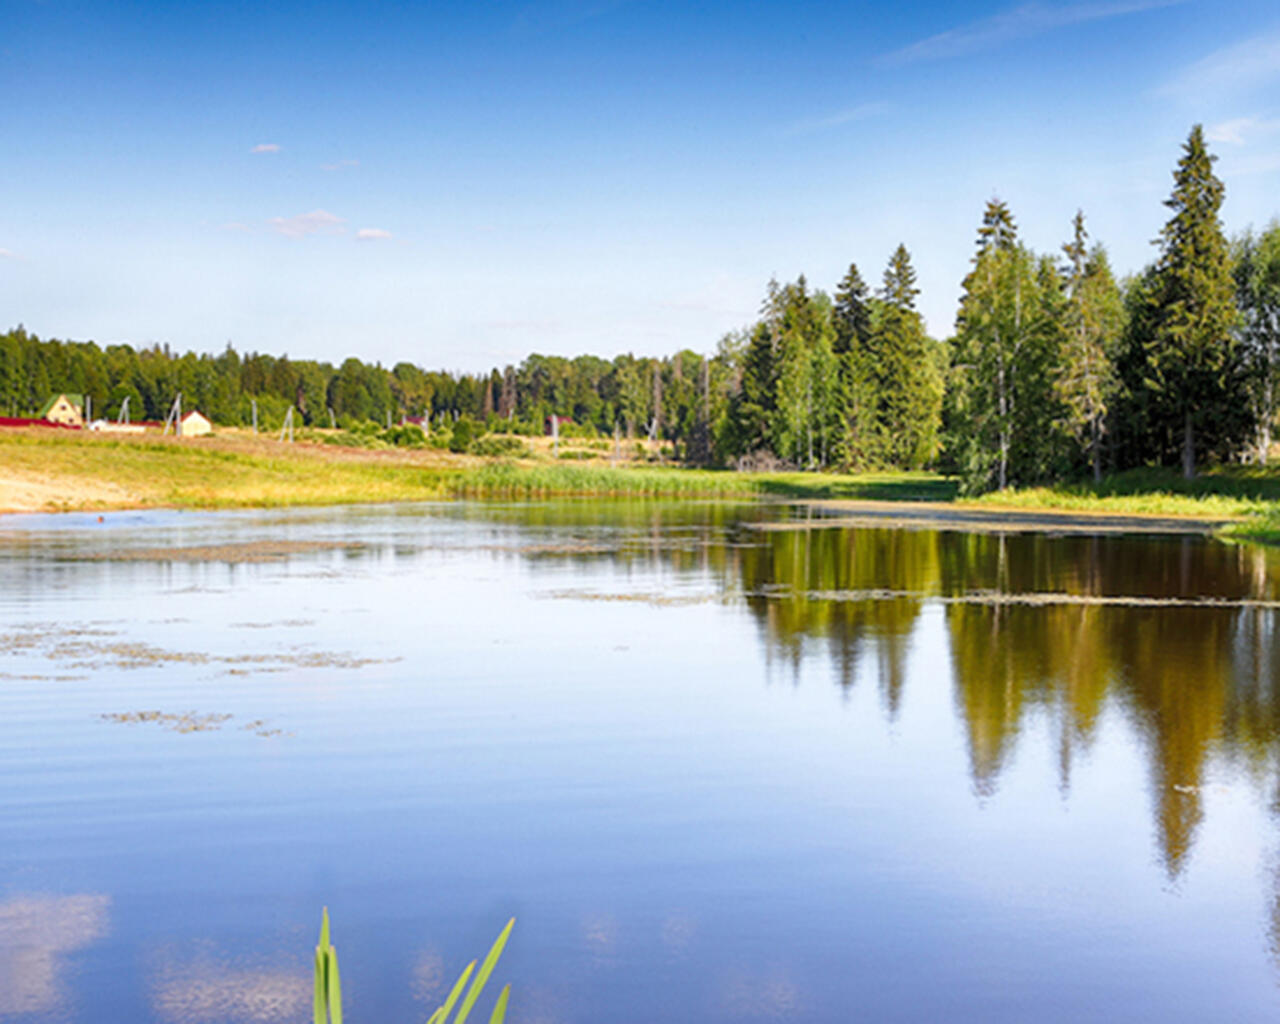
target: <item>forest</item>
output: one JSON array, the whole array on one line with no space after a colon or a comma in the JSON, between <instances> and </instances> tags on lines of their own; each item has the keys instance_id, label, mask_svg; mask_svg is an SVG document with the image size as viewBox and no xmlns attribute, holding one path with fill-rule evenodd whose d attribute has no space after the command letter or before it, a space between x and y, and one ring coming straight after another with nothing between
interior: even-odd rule
<instances>
[{"instance_id":1,"label":"forest","mask_svg":"<svg viewBox=\"0 0 1280 1024\"><path fill-rule=\"evenodd\" d=\"M478 374L449 373L402 362L388 368L349 357L340 365L258 353L176 354L167 347L41 340L20 326L0 336L0 415L29 416L54 392L89 395L96 416L116 417L127 397L133 419L162 419L177 393L220 425L250 425L277 430L290 406L301 424L346 427L425 417L429 426L467 436L542 433L550 416L571 418L565 431L667 440L690 465L815 469L932 468L958 476L966 493L1089 476L1144 465L1176 466L1189 478L1203 465L1266 458L1280 394L1280 221L1227 238L1219 215L1225 192L1198 124L1182 148L1154 261L1139 272L1117 280L1104 247L1090 238L1084 214L1077 212L1059 252L1038 253L1020 239L1014 214L997 198L985 205L951 338L930 339L916 305L916 275L906 246L895 248L874 290L853 263L831 292L812 287L803 275L789 284L769 281L757 321L720 339L712 354L683 351L663 358L530 355L520 363Z\"/></svg>"}]
</instances>

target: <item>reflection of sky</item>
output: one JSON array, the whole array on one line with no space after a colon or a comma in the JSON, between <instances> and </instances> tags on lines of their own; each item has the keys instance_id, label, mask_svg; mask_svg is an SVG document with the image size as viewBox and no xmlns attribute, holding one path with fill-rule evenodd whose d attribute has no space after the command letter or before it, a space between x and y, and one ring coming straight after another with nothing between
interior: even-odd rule
<instances>
[{"instance_id":1,"label":"reflection of sky","mask_svg":"<svg viewBox=\"0 0 1280 1024\"><path fill-rule=\"evenodd\" d=\"M216 665L105 666L76 681L6 679L0 686L0 874L31 889L112 892L112 938L91 950L116 1019L283 1019L306 984L305 966L321 904L333 910L345 986L364 1020L416 1019L514 913L519 921L493 984L512 982L515 1020L654 1019L843 1021L855 1004L871 1019L1021 1021L1080 1021L1105 1005L1121 1018L1272 1020L1280 999L1266 945L1275 824L1266 806L1269 720L1229 733L1186 730L1187 723L1221 724L1224 693L1237 717L1265 713L1274 671L1233 669L1251 644L1238 610L1215 611L1230 658L1206 662L1235 674L1167 688L1167 706L1123 672L1083 672L1098 623L1166 623L1117 665L1147 664L1175 678L1161 651L1196 648L1195 610L994 608L964 613L932 601L826 604L795 595L742 598L744 585L788 579L784 564L809 565L814 589L849 585L819 578L835 561L935 575L911 591L982 586L988 541L885 545L863 532L837 550L734 533L735 547L700 543L693 512L615 521L584 505L484 510L471 504L436 511L366 509L225 515L152 514L147 537L63 529L58 545L212 543L259 535L366 542L359 556L327 551L256 566L77 563L0 556L0 620L110 625L131 639L178 651L340 650L385 660L355 668L288 665L271 674L229 676ZM1255 567L1212 549L1147 539L1101 544L1097 587L1123 592L1143 565L1161 567L1159 587L1177 590L1180 566L1200 567L1215 593L1234 593ZM1162 783L1150 766L1184 756L1200 772L1171 771L1168 782L1194 790L1202 815L1175 876L1160 859ZM1018 590L1068 589L1087 575L1086 543L1010 543ZM219 731L185 734L102 723L99 714L145 709L236 715ZM725 600L670 603L549 597L566 594L725 595ZM1064 769L1062 728L1096 697L1086 741L1075 736ZM18 651L0 659L16 675L50 670L43 654ZM292 734L265 738L233 727L258 718ZM1002 662L990 637L1013 636L1023 657ZM665 524L682 526L677 555L663 543ZM881 683L898 678L892 716ZM178 950L158 964L136 950Z\"/></svg>"},{"instance_id":2,"label":"reflection of sky","mask_svg":"<svg viewBox=\"0 0 1280 1024\"><path fill-rule=\"evenodd\" d=\"M154 1011L159 1018L173 1024L210 1024L217 1022L243 1022L257 1024L304 1020L312 1001L312 978L303 971L246 969L205 958L168 964L159 970L152 981Z\"/></svg>"},{"instance_id":3,"label":"reflection of sky","mask_svg":"<svg viewBox=\"0 0 1280 1024\"><path fill-rule=\"evenodd\" d=\"M66 956L106 936L110 898L100 894L79 894L70 896L18 895L0 903L0 1015L45 1013L55 1010L69 1003Z\"/></svg>"}]
</instances>

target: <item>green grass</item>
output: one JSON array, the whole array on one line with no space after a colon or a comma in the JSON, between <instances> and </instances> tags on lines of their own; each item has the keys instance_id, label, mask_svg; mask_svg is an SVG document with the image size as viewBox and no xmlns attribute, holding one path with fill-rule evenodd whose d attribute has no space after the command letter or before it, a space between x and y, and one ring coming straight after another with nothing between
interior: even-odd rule
<instances>
[{"instance_id":1,"label":"green grass","mask_svg":"<svg viewBox=\"0 0 1280 1024\"><path fill-rule=\"evenodd\" d=\"M959 502L956 481L933 473L739 473L637 463L617 465L558 461L548 457L527 459L456 457L433 451L351 452L321 445L288 445L246 435L197 440L126 438L32 430L0 432L0 508L5 506L5 479L41 484L51 495L45 508L88 509L165 506L187 508L266 507L478 498L618 497ZM1112 475L1099 484L1078 483L1005 491L961 502L985 508L1239 520L1223 532L1238 539L1280 543L1280 470L1224 466L1188 482L1171 470L1145 469Z\"/></svg>"},{"instance_id":2,"label":"green grass","mask_svg":"<svg viewBox=\"0 0 1280 1024\"><path fill-rule=\"evenodd\" d=\"M1023 489L1014 489L988 494L974 500L974 504L1013 509L1033 509L1207 518L1229 518L1261 515L1274 508L1280 500L1280 471L1246 467L1222 467L1204 473L1189 482L1172 470L1151 468L1137 469L1109 476L1098 484L1087 482Z\"/></svg>"}]
</instances>

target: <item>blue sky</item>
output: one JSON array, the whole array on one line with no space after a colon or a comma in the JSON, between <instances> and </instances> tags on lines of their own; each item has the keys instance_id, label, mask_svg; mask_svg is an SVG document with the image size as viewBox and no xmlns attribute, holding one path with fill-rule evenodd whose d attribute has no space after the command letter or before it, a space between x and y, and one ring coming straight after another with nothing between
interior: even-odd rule
<instances>
[{"instance_id":1,"label":"blue sky","mask_svg":"<svg viewBox=\"0 0 1280 1024\"><path fill-rule=\"evenodd\" d=\"M1227 187L1226 227L1260 226L1280 212L1280 9L1272 5L1150 0L901 4L709 2L694 5L600 0L439 4L88 4L0 0L0 329L20 322L41 335L218 351L229 339L239 348L334 360L350 355L471 371L518 360L531 351L664 354L686 347L702 351L753 317L770 275L831 289L852 260L875 283L898 241L913 251L930 332L948 335L984 201L997 194L1010 204L1028 243L1056 251L1078 206L1121 272L1151 260L1175 161L1192 122L1205 123Z\"/></svg>"}]
</instances>

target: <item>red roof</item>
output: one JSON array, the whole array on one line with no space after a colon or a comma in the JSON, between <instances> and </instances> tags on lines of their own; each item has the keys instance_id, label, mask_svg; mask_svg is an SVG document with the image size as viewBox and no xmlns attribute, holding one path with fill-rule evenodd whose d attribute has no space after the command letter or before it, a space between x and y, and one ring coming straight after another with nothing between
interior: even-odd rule
<instances>
[{"instance_id":1,"label":"red roof","mask_svg":"<svg viewBox=\"0 0 1280 1024\"><path fill-rule=\"evenodd\" d=\"M43 419L0 417L0 427L41 427L61 429L78 430L83 429L79 426L68 424L56 423Z\"/></svg>"}]
</instances>

